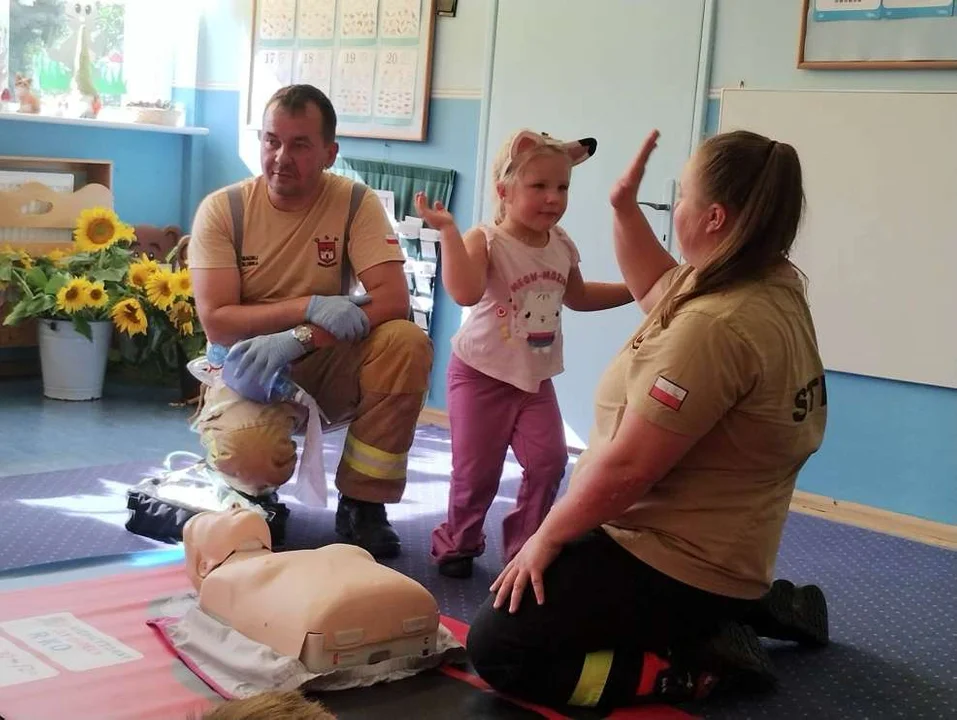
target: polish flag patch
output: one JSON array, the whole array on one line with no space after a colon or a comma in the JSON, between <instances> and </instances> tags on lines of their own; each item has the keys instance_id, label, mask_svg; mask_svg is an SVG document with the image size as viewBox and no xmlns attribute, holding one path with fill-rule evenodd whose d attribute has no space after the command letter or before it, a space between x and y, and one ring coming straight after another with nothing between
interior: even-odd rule
<instances>
[{"instance_id":1,"label":"polish flag patch","mask_svg":"<svg viewBox=\"0 0 957 720\"><path fill-rule=\"evenodd\" d=\"M688 391L662 376L658 376L649 393L651 397L673 410L678 411L681 407L688 394Z\"/></svg>"},{"instance_id":2,"label":"polish flag patch","mask_svg":"<svg viewBox=\"0 0 957 720\"><path fill-rule=\"evenodd\" d=\"M386 243L392 245L399 245L399 240L397 236L393 234L386 236Z\"/></svg>"}]
</instances>

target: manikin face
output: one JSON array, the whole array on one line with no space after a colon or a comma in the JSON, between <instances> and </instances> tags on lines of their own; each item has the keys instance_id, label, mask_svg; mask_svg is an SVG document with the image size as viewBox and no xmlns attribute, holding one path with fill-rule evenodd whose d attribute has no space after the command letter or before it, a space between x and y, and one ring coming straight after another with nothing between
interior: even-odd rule
<instances>
[{"instance_id":1,"label":"manikin face","mask_svg":"<svg viewBox=\"0 0 957 720\"><path fill-rule=\"evenodd\" d=\"M204 578L236 551L266 548L271 550L271 536L268 526L263 518L253 510L238 508L219 512L202 512L191 518L184 526L183 535L187 574L197 589Z\"/></svg>"},{"instance_id":2,"label":"manikin face","mask_svg":"<svg viewBox=\"0 0 957 720\"><path fill-rule=\"evenodd\" d=\"M546 232L559 222L567 207L571 168L570 159L562 152L549 152L534 157L527 162L518 174L506 183L500 183L497 189L504 202L507 217L528 229L537 232Z\"/></svg>"},{"instance_id":3,"label":"manikin face","mask_svg":"<svg viewBox=\"0 0 957 720\"><path fill-rule=\"evenodd\" d=\"M292 114L275 104L269 107L264 114L261 138L261 167L269 189L271 198L292 201L312 198L317 191L323 171L332 165L339 149L336 143L326 143L322 136L322 117L319 108L310 102L302 112Z\"/></svg>"},{"instance_id":4,"label":"manikin face","mask_svg":"<svg viewBox=\"0 0 957 720\"><path fill-rule=\"evenodd\" d=\"M701 268L721 242L730 226L725 208L720 204L708 202L702 193L697 166L697 160L694 156L686 165L680 180L679 198L676 204L674 214L674 225L679 248L684 259L694 267Z\"/></svg>"}]
</instances>

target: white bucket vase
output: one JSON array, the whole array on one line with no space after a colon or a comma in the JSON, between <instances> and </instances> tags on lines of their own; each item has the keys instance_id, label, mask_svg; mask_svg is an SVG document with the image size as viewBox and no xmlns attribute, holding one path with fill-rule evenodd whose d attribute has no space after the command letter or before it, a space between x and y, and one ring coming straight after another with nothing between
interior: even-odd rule
<instances>
[{"instance_id":1,"label":"white bucket vase","mask_svg":"<svg viewBox=\"0 0 957 720\"><path fill-rule=\"evenodd\" d=\"M44 396L52 399L78 401L101 399L104 382L109 349L113 328L112 321L90 321L92 341L76 331L71 321L39 320L39 345L44 392Z\"/></svg>"}]
</instances>

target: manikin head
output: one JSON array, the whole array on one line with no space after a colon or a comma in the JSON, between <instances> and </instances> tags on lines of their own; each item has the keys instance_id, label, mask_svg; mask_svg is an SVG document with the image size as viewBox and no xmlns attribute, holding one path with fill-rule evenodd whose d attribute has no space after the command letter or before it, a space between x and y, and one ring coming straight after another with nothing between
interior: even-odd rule
<instances>
[{"instance_id":1,"label":"manikin head","mask_svg":"<svg viewBox=\"0 0 957 720\"><path fill-rule=\"evenodd\" d=\"M271 535L267 522L258 514L250 509L236 508L226 511L202 512L190 518L184 526L183 531L187 575L197 590L208 575L235 552L264 549L271 550Z\"/></svg>"},{"instance_id":2,"label":"manikin head","mask_svg":"<svg viewBox=\"0 0 957 720\"><path fill-rule=\"evenodd\" d=\"M544 133L522 130L511 137L500 150L493 167L495 202L495 223L500 224L508 217L512 222L532 232L545 232L558 223L566 210L571 168L583 162L593 155L598 143L593 137L567 142L555 139Z\"/></svg>"}]
</instances>

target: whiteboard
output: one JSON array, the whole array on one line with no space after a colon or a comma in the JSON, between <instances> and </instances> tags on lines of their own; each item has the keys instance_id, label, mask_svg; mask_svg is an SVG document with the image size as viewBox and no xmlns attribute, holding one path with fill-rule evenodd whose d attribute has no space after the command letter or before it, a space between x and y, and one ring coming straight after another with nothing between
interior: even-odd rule
<instances>
[{"instance_id":1,"label":"whiteboard","mask_svg":"<svg viewBox=\"0 0 957 720\"><path fill-rule=\"evenodd\" d=\"M808 209L791 258L809 277L809 299L826 368L838 371L953 388L957 388L957 93L922 93L822 91L776 91L729 89L722 91L719 130L749 129L793 145L801 158Z\"/></svg>"}]
</instances>

